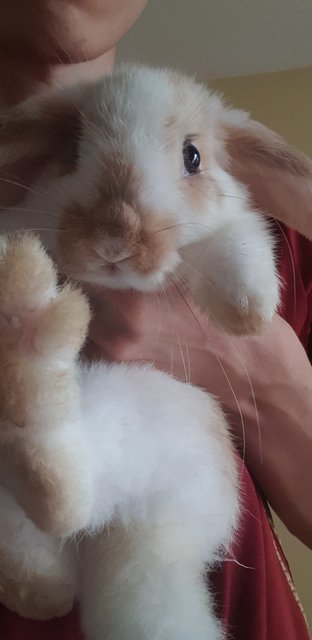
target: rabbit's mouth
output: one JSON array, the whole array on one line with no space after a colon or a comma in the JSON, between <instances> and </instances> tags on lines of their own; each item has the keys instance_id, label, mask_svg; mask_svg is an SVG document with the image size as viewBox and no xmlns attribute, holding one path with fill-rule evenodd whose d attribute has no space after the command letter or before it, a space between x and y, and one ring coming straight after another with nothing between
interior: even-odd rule
<instances>
[{"instance_id":1,"label":"rabbit's mouth","mask_svg":"<svg viewBox=\"0 0 312 640\"><path fill-rule=\"evenodd\" d=\"M104 263L101 261L90 261L90 263L71 263L63 266L63 272L72 279L79 282L113 290L133 290L147 293L167 288L168 284L172 278L178 264L179 257L176 253L171 261L159 268L151 270L147 273L142 274L135 270L135 266L131 262L131 258L115 263Z\"/></svg>"},{"instance_id":2,"label":"rabbit's mouth","mask_svg":"<svg viewBox=\"0 0 312 640\"><path fill-rule=\"evenodd\" d=\"M67 235L60 233L57 254L57 261L62 272L75 281L87 283L112 289L131 289L143 292L150 292L162 289L167 285L168 276L173 274L181 260L178 250L173 242L167 245L154 243L142 242L138 243L134 246L124 242L123 238L104 235L95 232L87 237L73 237L73 231L69 243Z\"/></svg>"}]
</instances>

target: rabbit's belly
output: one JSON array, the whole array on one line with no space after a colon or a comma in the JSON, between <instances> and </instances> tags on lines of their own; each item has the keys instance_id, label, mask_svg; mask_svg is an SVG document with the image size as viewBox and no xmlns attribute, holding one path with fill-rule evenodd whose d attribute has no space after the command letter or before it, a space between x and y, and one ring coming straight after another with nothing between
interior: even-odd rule
<instances>
[{"instance_id":1,"label":"rabbit's belly","mask_svg":"<svg viewBox=\"0 0 312 640\"><path fill-rule=\"evenodd\" d=\"M87 431L93 467L95 492L91 526L103 525L113 518L125 526L137 522L159 525L172 521L183 523L194 521L203 531L201 543L210 549L226 543L236 519L238 504L236 485L236 467L233 454L228 442L226 422L216 402L208 395L191 386L177 382L168 376L150 368L120 365L110 368L102 365L83 370L82 390L84 427Z\"/></svg>"}]
</instances>

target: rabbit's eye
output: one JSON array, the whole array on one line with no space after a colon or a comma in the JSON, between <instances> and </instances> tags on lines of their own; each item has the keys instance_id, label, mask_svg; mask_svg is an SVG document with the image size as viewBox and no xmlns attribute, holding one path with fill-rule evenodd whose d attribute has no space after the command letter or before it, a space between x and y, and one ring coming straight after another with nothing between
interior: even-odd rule
<instances>
[{"instance_id":1,"label":"rabbit's eye","mask_svg":"<svg viewBox=\"0 0 312 640\"><path fill-rule=\"evenodd\" d=\"M199 151L191 142L185 141L183 148L183 152L184 166L187 173L191 175L196 174L199 170L201 160Z\"/></svg>"}]
</instances>

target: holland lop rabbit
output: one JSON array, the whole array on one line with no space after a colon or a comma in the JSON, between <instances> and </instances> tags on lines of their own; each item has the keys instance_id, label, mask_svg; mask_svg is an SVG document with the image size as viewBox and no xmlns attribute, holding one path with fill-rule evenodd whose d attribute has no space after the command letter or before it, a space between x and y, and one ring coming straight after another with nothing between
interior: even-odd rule
<instances>
[{"instance_id":1,"label":"holland lop rabbit","mask_svg":"<svg viewBox=\"0 0 312 640\"><path fill-rule=\"evenodd\" d=\"M180 383L150 366L85 364L77 357L87 333L90 312L85 294L73 284L58 286L56 270L38 238L28 233L11 237L8 230L38 227L62 274L85 287L154 291L181 281L213 319L230 333L256 333L272 316L279 300L279 284L274 262L274 244L264 216L253 208L246 190L237 179L230 160L237 154L236 166L244 166L244 153L252 169L283 167L282 158L288 158L286 172L299 171L301 159L279 138L249 120L247 116L227 109L220 98L192 80L172 71L126 66L109 77L31 99L0 115L0 164L9 176L10 168L33 163L32 185L21 205L1 212L3 234L0 246L0 392L1 404L0 454L0 595L2 602L22 615L44 619L67 612L78 597L86 640L217 640L223 637L222 626L215 616L211 596L203 574L225 555L236 529L240 510L237 466L225 419L215 399L190 385ZM55 234L44 230L48 215L57 223ZM24 222L31 211L31 223Z\"/></svg>"}]
</instances>

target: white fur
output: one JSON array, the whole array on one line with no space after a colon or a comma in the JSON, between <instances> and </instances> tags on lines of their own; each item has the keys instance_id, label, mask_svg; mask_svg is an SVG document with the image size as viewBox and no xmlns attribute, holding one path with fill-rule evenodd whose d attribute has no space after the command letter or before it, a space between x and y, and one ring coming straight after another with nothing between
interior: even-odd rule
<instances>
[{"instance_id":1,"label":"white fur","mask_svg":"<svg viewBox=\"0 0 312 640\"><path fill-rule=\"evenodd\" d=\"M0 333L2 356L18 363L18 372L11 393L27 384L26 377L34 376L33 396L26 409L24 428L2 421L0 431L0 480L18 503L5 493L1 504L9 521L22 521L21 533L14 533L12 554L14 558L14 540L20 537L23 542L21 562L21 581L25 580L34 554L40 552L43 559L42 572L53 547L57 564L57 543L34 528L21 509L37 524L49 529L49 534L66 538L82 531L85 535L77 555L79 578L78 596L87 640L115 639L120 640L183 640L191 636L197 640L219 640L222 636L221 626L215 619L209 594L204 584L204 570L217 562L229 546L237 521L238 512L237 471L224 417L216 401L201 390L179 382L149 366L95 364L91 366L76 363L72 351L56 340L57 323L44 337L45 319L59 297L63 301L64 293L57 293L49 300L42 286L40 272L37 268L38 288L41 282L42 297L35 322L33 311L29 311L29 294L21 292L18 302L6 292L5 305L7 323ZM38 245L34 239L35 254L28 239L21 239L14 244L16 260L28 250L32 279L36 270L34 263L43 264L44 254L38 255ZM62 353L62 370L66 375L66 385L55 394L54 387L43 387L43 370L59 376L60 364L58 353ZM54 509L47 526L45 520L54 486L60 480L60 489L53 498ZM10 553L6 528L0 543L0 551ZM5 273L10 244L0 264L0 276ZM24 345L26 335L31 335L37 346L33 349ZM23 459L29 460L27 476L23 475ZM70 311L68 317L68 340L72 331ZM47 281L47 289L53 289L53 281ZM3 305L0 294L0 314Z\"/></svg>"},{"instance_id":2,"label":"white fur","mask_svg":"<svg viewBox=\"0 0 312 640\"><path fill-rule=\"evenodd\" d=\"M180 275L186 279L193 294L203 308L211 312L214 319L219 320L219 314L213 315L224 302L241 310L241 314L255 313L266 322L271 320L279 301L279 280L275 265L275 245L268 224L262 214L249 208L245 190L226 172L219 168L214 171L215 180L222 184L222 193L218 219L209 235L200 241L187 245L181 249L182 263L179 268Z\"/></svg>"}]
</instances>

